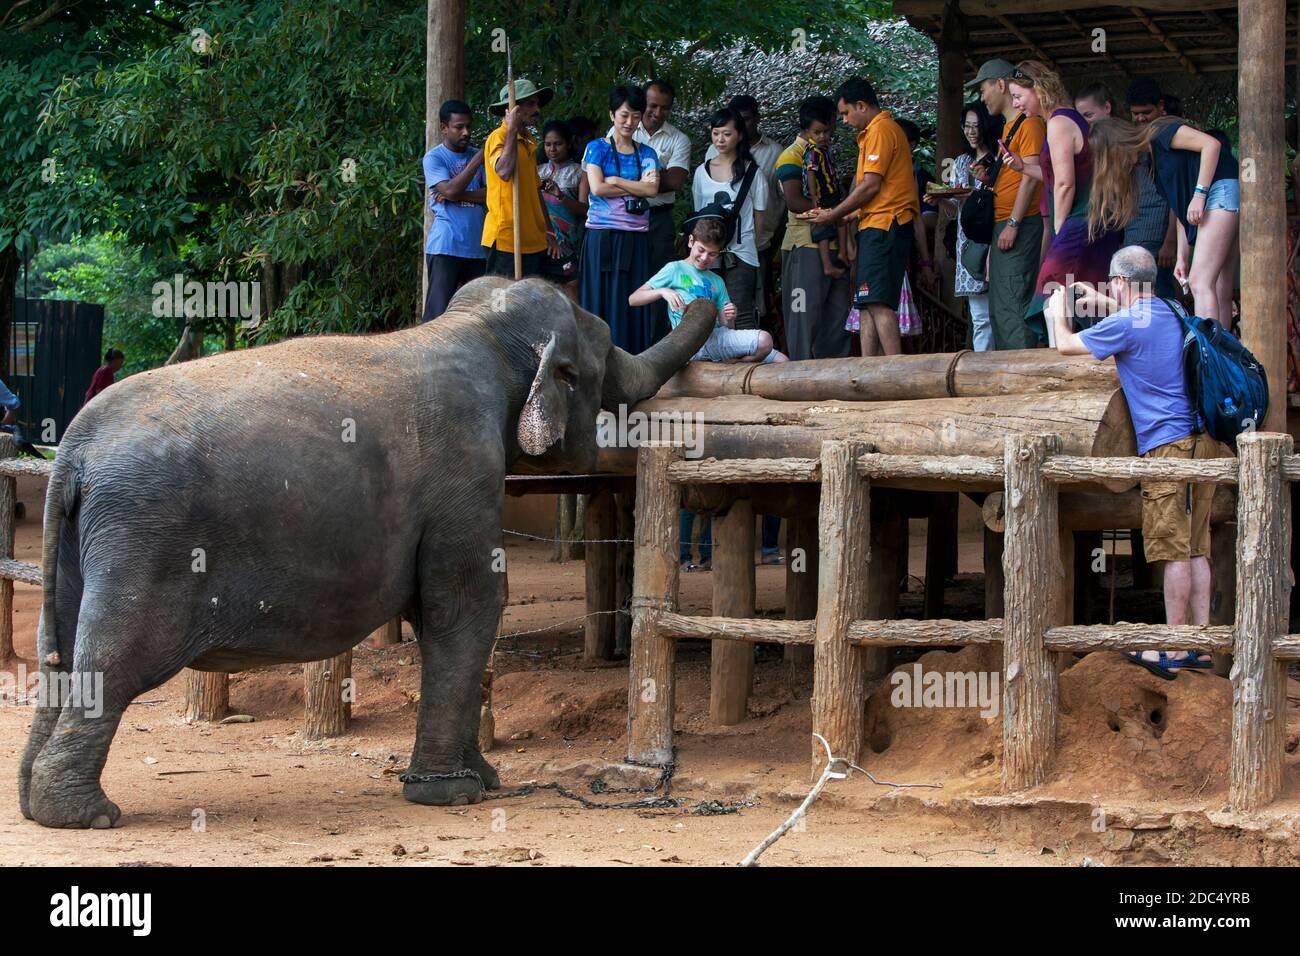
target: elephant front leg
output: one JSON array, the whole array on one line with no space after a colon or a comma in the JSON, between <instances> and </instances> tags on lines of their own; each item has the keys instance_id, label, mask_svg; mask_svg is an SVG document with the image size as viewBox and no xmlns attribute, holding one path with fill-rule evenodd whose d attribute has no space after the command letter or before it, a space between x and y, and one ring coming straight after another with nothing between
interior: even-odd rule
<instances>
[{"instance_id":1,"label":"elephant front leg","mask_svg":"<svg viewBox=\"0 0 1300 956\"><path fill-rule=\"evenodd\" d=\"M464 805L482 801L484 788L497 788L500 780L478 751L481 676L487 665L500 616L503 589L500 575L487 571L466 588L463 577L454 600L447 602L447 595L430 595L434 600L426 600L419 642L422 660L421 689L416 738L410 766L403 778L405 800L428 805Z\"/></svg>"}]
</instances>

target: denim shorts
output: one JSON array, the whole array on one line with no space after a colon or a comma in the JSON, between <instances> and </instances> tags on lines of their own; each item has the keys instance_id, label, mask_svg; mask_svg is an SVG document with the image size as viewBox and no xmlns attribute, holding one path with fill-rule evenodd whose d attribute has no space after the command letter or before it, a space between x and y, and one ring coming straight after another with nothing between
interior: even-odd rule
<instances>
[{"instance_id":1,"label":"denim shorts","mask_svg":"<svg viewBox=\"0 0 1300 956\"><path fill-rule=\"evenodd\" d=\"M708 361L723 362L732 361L755 353L758 348L760 330L751 330L731 329L718 325L697 353L693 357L693 361ZM775 354L771 351L763 360L766 364L775 360Z\"/></svg>"},{"instance_id":2,"label":"denim shorts","mask_svg":"<svg viewBox=\"0 0 1300 956\"><path fill-rule=\"evenodd\" d=\"M1205 210L1223 209L1237 213L1240 208L1239 179L1221 179L1213 182L1206 197Z\"/></svg>"}]
</instances>

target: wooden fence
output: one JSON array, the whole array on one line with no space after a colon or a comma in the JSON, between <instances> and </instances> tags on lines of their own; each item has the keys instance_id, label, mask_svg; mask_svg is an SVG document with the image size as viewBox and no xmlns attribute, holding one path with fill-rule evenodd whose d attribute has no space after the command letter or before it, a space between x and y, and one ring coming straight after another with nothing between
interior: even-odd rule
<instances>
[{"instance_id":1,"label":"wooden fence","mask_svg":"<svg viewBox=\"0 0 1300 956\"><path fill-rule=\"evenodd\" d=\"M1287 635L1290 481L1300 480L1300 463L1288 434L1253 433L1238 439L1239 458L1191 461L1062 456L1056 435L1008 435L1002 458L875 455L866 444L850 440L826 441L818 459L685 460L676 446L642 447L638 457L632 646L629 679L629 757L658 764L672 759L675 641L685 638L712 639L716 653L722 642L738 642L748 657L751 642L813 648L812 730L827 738L835 754L857 759L863 745L866 678L872 649L896 646L927 647L985 644L1002 646L1003 787L1012 792L1043 784L1055 749L1058 706L1058 653L1193 647L1233 655L1230 803L1236 810L1253 811L1275 799L1282 786L1286 661L1300 660L1300 635ZM1059 485L1109 480L1154 480L1237 484L1237 608L1233 626L1063 625L1058 497ZM776 620L751 617L689 616L678 613L678 517L683 484L821 483L816 620ZM942 480L960 484L975 478L1002 482L1005 502L1004 617L981 621L865 619L869 596L876 588L896 586L872 558L871 482L878 479ZM815 746L811 757L815 775L825 754ZM717 538L714 560L728 551ZM752 550L744 557L752 575Z\"/></svg>"}]
</instances>

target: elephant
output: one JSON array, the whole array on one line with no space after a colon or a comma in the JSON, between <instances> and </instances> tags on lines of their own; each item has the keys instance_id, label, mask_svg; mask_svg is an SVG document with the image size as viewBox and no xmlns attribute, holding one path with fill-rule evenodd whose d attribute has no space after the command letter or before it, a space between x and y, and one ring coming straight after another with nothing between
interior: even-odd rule
<instances>
[{"instance_id":1,"label":"elephant","mask_svg":"<svg viewBox=\"0 0 1300 956\"><path fill-rule=\"evenodd\" d=\"M50 678L102 675L102 698L94 708L47 700L37 707L18 775L23 816L51 827L108 828L122 816L99 783L114 733L129 702L185 669L228 672L277 663L323 660L343 652L398 614L412 621L421 654L421 686L415 740L402 796L421 805L477 803L500 779L478 750L480 685L505 599L499 554L505 476L517 462L545 472L589 473L597 462L597 414L648 398L698 351L715 326L716 308L706 300L692 301L677 329L638 356L611 345L609 326L544 280L486 277L463 286L441 317L423 325L379 334L311 336L216 355L131 376L96 396L69 424L50 474L43 522L43 607L37 636L42 672Z\"/></svg>"}]
</instances>

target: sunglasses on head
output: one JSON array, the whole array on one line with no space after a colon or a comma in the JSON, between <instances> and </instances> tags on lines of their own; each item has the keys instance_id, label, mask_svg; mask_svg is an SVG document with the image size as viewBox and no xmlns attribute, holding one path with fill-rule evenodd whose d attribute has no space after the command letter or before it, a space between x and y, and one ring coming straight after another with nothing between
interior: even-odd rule
<instances>
[{"instance_id":1,"label":"sunglasses on head","mask_svg":"<svg viewBox=\"0 0 1300 956\"><path fill-rule=\"evenodd\" d=\"M1030 76L1018 68L1015 68L1010 75L1010 79L1018 81L1023 81L1032 85L1033 81Z\"/></svg>"}]
</instances>

